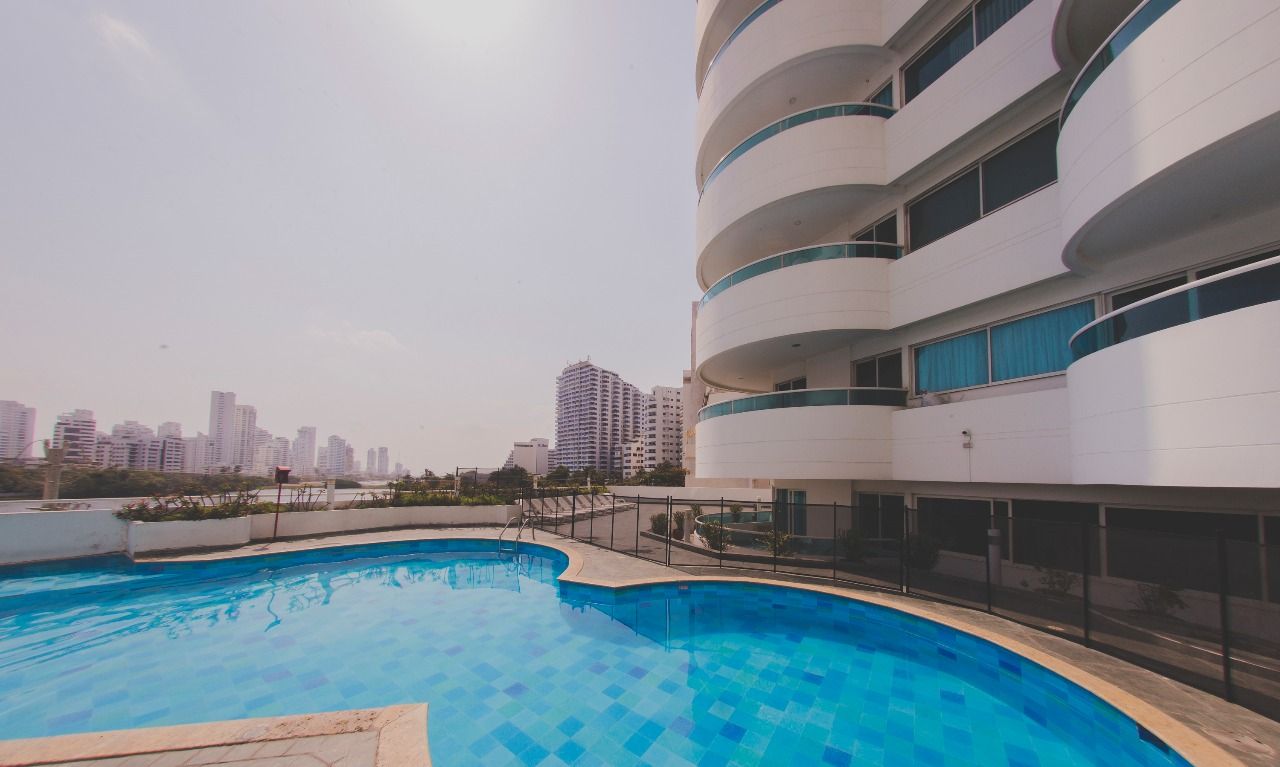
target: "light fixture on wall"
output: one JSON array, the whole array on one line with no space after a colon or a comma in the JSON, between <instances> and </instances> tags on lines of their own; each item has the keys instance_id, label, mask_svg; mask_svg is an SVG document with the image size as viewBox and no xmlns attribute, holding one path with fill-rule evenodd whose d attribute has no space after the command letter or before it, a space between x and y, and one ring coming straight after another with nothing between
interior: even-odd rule
<instances>
[{"instance_id":1,"label":"light fixture on wall","mask_svg":"<svg viewBox=\"0 0 1280 767\"><path fill-rule=\"evenodd\" d=\"M973 446L971 430L966 429L961 432L963 440L962 447L966 449L971 449Z\"/></svg>"}]
</instances>

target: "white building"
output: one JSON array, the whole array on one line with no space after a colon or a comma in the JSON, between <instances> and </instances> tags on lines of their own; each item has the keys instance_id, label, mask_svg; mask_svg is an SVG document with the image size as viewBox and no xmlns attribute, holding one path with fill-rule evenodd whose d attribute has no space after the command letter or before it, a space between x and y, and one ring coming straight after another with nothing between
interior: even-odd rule
<instances>
[{"instance_id":1,"label":"white building","mask_svg":"<svg viewBox=\"0 0 1280 767\"><path fill-rule=\"evenodd\" d=\"M173 437L182 438L182 428L180 423L170 421L159 424L156 431L158 437Z\"/></svg>"},{"instance_id":2,"label":"white building","mask_svg":"<svg viewBox=\"0 0 1280 767\"><path fill-rule=\"evenodd\" d=\"M385 477L389 475L389 451L387 447L383 446L378 448L377 455L377 467L376 472L378 476Z\"/></svg>"},{"instance_id":3,"label":"white building","mask_svg":"<svg viewBox=\"0 0 1280 767\"><path fill-rule=\"evenodd\" d=\"M212 391L209 422L209 437L213 443L213 450L206 458L208 467L233 467L236 447L235 435L236 397L234 392Z\"/></svg>"},{"instance_id":4,"label":"white building","mask_svg":"<svg viewBox=\"0 0 1280 767\"><path fill-rule=\"evenodd\" d=\"M616 373L598 367L587 360L568 365L557 378L556 431L556 466L565 466L573 471L589 468L611 471L621 471L621 455L623 445L641 435L645 421L648 397L634 386L624 381Z\"/></svg>"},{"instance_id":5,"label":"white building","mask_svg":"<svg viewBox=\"0 0 1280 767\"><path fill-rule=\"evenodd\" d=\"M353 473L355 464L354 457L354 449L342 438L336 435L331 435L328 439L326 445L320 449L317 461L317 472L324 476L333 477L345 476Z\"/></svg>"},{"instance_id":6,"label":"white building","mask_svg":"<svg viewBox=\"0 0 1280 767\"><path fill-rule=\"evenodd\" d=\"M285 437L272 437L256 447L253 469L254 474L260 476L273 476L276 466L290 466L290 441Z\"/></svg>"},{"instance_id":7,"label":"white building","mask_svg":"<svg viewBox=\"0 0 1280 767\"><path fill-rule=\"evenodd\" d=\"M36 409L15 401L3 400L0 404L0 461L24 460L32 457L32 447Z\"/></svg>"},{"instance_id":8,"label":"white building","mask_svg":"<svg viewBox=\"0 0 1280 767\"><path fill-rule=\"evenodd\" d=\"M753 13L756 2L701 2L696 9L696 281L706 293L696 314L695 376L704 386L736 392L734 399L704 406L697 415L695 465L699 478L767 477L792 511L783 521L796 534L831 536L831 514L816 513L815 504L856 505L867 537L898 537L903 522L945 543L942 570L986 556L985 533L994 517L1212 535L1220 526L1250 544L1280 537L1280 363L1273 336L1280 323L1280 68L1280 16L1273 1L1205 2L1149 3L1130 18L1138 0L974 2L959 0L817 2L796 0ZM1113 46L1096 55L1122 22Z\"/></svg>"},{"instance_id":9,"label":"white building","mask_svg":"<svg viewBox=\"0 0 1280 767\"><path fill-rule=\"evenodd\" d=\"M645 456L646 442L644 438L636 438L626 443L622 449L622 477L627 480L645 469Z\"/></svg>"},{"instance_id":10,"label":"white building","mask_svg":"<svg viewBox=\"0 0 1280 767\"><path fill-rule=\"evenodd\" d=\"M366 461L364 467L366 475L372 476L376 475L377 461L377 452L375 448L371 447L367 450L366 457Z\"/></svg>"},{"instance_id":11,"label":"white building","mask_svg":"<svg viewBox=\"0 0 1280 767\"><path fill-rule=\"evenodd\" d=\"M255 449L262 440L256 425L256 410L254 406L237 404L234 409L232 439L231 465L243 467L246 471L252 466Z\"/></svg>"},{"instance_id":12,"label":"white building","mask_svg":"<svg viewBox=\"0 0 1280 767\"><path fill-rule=\"evenodd\" d=\"M291 467L296 476L309 476L315 474L317 461L316 450L316 427L310 426L298 427L297 435L292 444L290 458L292 462Z\"/></svg>"},{"instance_id":13,"label":"white building","mask_svg":"<svg viewBox=\"0 0 1280 767\"><path fill-rule=\"evenodd\" d=\"M647 413L643 435L644 443L644 454L643 465L646 470L651 470L664 463L677 467L682 467L683 443L683 414L682 387L654 386L647 403Z\"/></svg>"},{"instance_id":14,"label":"white building","mask_svg":"<svg viewBox=\"0 0 1280 767\"><path fill-rule=\"evenodd\" d=\"M533 438L527 441L515 442L504 464L503 469L511 469L517 466L524 468L530 475L544 475L550 470L549 455L549 441L545 438Z\"/></svg>"},{"instance_id":15,"label":"white building","mask_svg":"<svg viewBox=\"0 0 1280 767\"><path fill-rule=\"evenodd\" d=\"M66 463L93 465L96 455L97 429L93 411L78 409L58 415L55 423L52 442L53 448L66 448L62 459Z\"/></svg>"},{"instance_id":16,"label":"white building","mask_svg":"<svg viewBox=\"0 0 1280 767\"><path fill-rule=\"evenodd\" d=\"M202 432L197 432L197 436L181 440L184 446L183 471L189 473L207 473L213 464L213 457L215 450L214 439Z\"/></svg>"}]
</instances>

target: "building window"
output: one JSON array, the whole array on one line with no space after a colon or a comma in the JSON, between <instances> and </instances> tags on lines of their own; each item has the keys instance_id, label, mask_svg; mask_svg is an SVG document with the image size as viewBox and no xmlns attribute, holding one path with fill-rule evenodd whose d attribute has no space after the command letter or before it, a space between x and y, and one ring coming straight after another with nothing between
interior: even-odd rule
<instances>
[{"instance_id":1,"label":"building window","mask_svg":"<svg viewBox=\"0 0 1280 767\"><path fill-rule=\"evenodd\" d=\"M972 223L1006 205L1055 182L1057 177L1056 154L1057 122L1050 122L983 159L975 166L911 203L907 207L909 245L912 250L921 248Z\"/></svg>"},{"instance_id":2,"label":"building window","mask_svg":"<svg viewBox=\"0 0 1280 767\"><path fill-rule=\"evenodd\" d=\"M1084 561L1082 525L1096 526L1098 522L1098 506L1094 504L1057 501L1016 500L1012 500L1012 553L1014 562L1042 568L1051 568L1080 573ZM1100 574L1099 559L1096 552L1090 551L1090 574Z\"/></svg>"},{"instance_id":3,"label":"building window","mask_svg":"<svg viewBox=\"0 0 1280 767\"><path fill-rule=\"evenodd\" d=\"M903 388L902 361L901 351L895 351L884 355L859 361L854 363L853 387L882 388Z\"/></svg>"},{"instance_id":4,"label":"building window","mask_svg":"<svg viewBox=\"0 0 1280 767\"><path fill-rule=\"evenodd\" d=\"M853 241L860 242L897 243L898 239L896 213L888 216L854 235Z\"/></svg>"},{"instance_id":5,"label":"building window","mask_svg":"<svg viewBox=\"0 0 1280 767\"><path fill-rule=\"evenodd\" d=\"M858 493L856 497L859 531L864 539L885 539L900 541L902 537L905 508L905 496L899 495Z\"/></svg>"},{"instance_id":6,"label":"building window","mask_svg":"<svg viewBox=\"0 0 1280 767\"><path fill-rule=\"evenodd\" d=\"M903 69L904 93L904 102L909 102L954 66L978 45L983 42L1027 5L1031 0L981 0L964 11L963 15L945 32Z\"/></svg>"},{"instance_id":7,"label":"building window","mask_svg":"<svg viewBox=\"0 0 1280 767\"><path fill-rule=\"evenodd\" d=\"M1089 300L1045 311L914 348L914 385L917 394L946 391L1063 372L1073 359L1068 344L1072 335L1094 319L1094 302Z\"/></svg>"},{"instance_id":8,"label":"building window","mask_svg":"<svg viewBox=\"0 0 1280 767\"><path fill-rule=\"evenodd\" d=\"M804 536L807 532L807 491L776 489L774 505L776 522L775 526L777 530L795 535Z\"/></svg>"},{"instance_id":9,"label":"building window","mask_svg":"<svg viewBox=\"0 0 1280 767\"><path fill-rule=\"evenodd\" d=\"M992 503L988 500L945 498L923 498L917 498L917 531L920 536L931 538L944 550L977 556L985 556L987 549L987 533L992 520Z\"/></svg>"},{"instance_id":10,"label":"building window","mask_svg":"<svg viewBox=\"0 0 1280 767\"><path fill-rule=\"evenodd\" d=\"M893 99L893 81L891 80L867 98L867 102L892 108L894 106Z\"/></svg>"},{"instance_id":11,"label":"building window","mask_svg":"<svg viewBox=\"0 0 1280 767\"><path fill-rule=\"evenodd\" d=\"M807 388L807 381L806 377L799 377L786 381L780 382L775 385L774 391L782 391L801 390Z\"/></svg>"}]
</instances>

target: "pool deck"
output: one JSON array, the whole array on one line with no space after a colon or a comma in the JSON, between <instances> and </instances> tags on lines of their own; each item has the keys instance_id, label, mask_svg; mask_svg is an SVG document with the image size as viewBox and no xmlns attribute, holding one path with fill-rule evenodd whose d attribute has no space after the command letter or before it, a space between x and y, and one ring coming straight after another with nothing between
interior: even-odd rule
<instances>
[{"instance_id":1,"label":"pool deck","mask_svg":"<svg viewBox=\"0 0 1280 767\"><path fill-rule=\"evenodd\" d=\"M696 580L771 583L861 600L924 617L997 643L1066 677L1119 708L1196 765L1242 765L1270 767L1280 763L1280 724L1222 699L1067 640L983 612L882 591L830 585L817 579L747 575L728 569L712 575L697 574L624 555L544 532L534 542L562 550L571 560L560 580L617 588L654 583ZM166 765L330 765L383 767L392 764L428 764L425 734L416 740L406 734L404 723L419 715L425 726L426 706L257 720L246 720L5 742L0 767L39 765L99 767L159 767ZM177 553L146 557L146 561L185 561L222 559L357 544L443 538L498 538L499 528L404 529L256 543L234 549ZM370 754L371 725L356 731L316 733L303 729L290 736L270 738L270 750L259 741L233 741L246 733L287 732L300 721L321 722L332 730L334 718L393 716L399 727L378 727L379 739L400 761L383 761L381 744ZM179 733L186 739L166 743L156 733ZM229 761L229 748L244 745L244 756ZM151 743L151 751L139 751L135 742ZM27 761L14 761L14 744L19 746L19 757ZM407 756L420 745L423 757ZM33 761L31 754L50 754Z\"/></svg>"}]
</instances>

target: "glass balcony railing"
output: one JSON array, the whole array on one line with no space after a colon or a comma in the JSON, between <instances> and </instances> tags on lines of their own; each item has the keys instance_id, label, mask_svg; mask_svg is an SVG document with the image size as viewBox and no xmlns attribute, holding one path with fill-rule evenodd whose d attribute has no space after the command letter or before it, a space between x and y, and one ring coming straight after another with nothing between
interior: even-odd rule
<instances>
[{"instance_id":1,"label":"glass balcony railing","mask_svg":"<svg viewBox=\"0 0 1280 767\"><path fill-rule=\"evenodd\" d=\"M1280 300L1280 255L1189 283L1114 311L1085 326L1072 337L1069 343L1074 360L1126 341L1205 318L1261 304Z\"/></svg>"},{"instance_id":2,"label":"glass balcony railing","mask_svg":"<svg viewBox=\"0 0 1280 767\"><path fill-rule=\"evenodd\" d=\"M881 104L860 102L856 103L823 106L796 113L780 120L755 133L725 155L709 173L703 183L704 189L720 173L733 162L754 147L772 137L792 128L808 123L823 119L848 116L871 116L889 119L897 110Z\"/></svg>"},{"instance_id":3,"label":"glass balcony railing","mask_svg":"<svg viewBox=\"0 0 1280 767\"><path fill-rule=\"evenodd\" d=\"M855 258L873 258L896 259L902 256L902 245L874 242L846 242L848 243L827 244L785 252L759 260L740 268L720 279L707 290L700 302L700 307L726 289L755 277L784 268L819 261Z\"/></svg>"},{"instance_id":4,"label":"glass balcony railing","mask_svg":"<svg viewBox=\"0 0 1280 767\"><path fill-rule=\"evenodd\" d=\"M1181 0L1148 0L1130 14L1086 64L1077 77L1069 91L1061 111L1060 126L1065 123L1068 116L1085 93L1097 79L1124 50L1156 21Z\"/></svg>"},{"instance_id":5,"label":"glass balcony railing","mask_svg":"<svg viewBox=\"0 0 1280 767\"><path fill-rule=\"evenodd\" d=\"M906 389L882 388L852 388L848 389L812 389L770 393L740 398L706 406L699 411L698 421L726 415L783 408L841 405L865 405L905 407L907 394Z\"/></svg>"},{"instance_id":6,"label":"glass balcony railing","mask_svg":"<svg viewBox=\"0 0 1280 767\"><path fill-rule=\"evenodd\" d=\"M708 63L702 79L704 85L712 69L720 57L743 31L767 11L782 1L780 0L766 0L754 9L730 34L717 50Z\"/></svg>"}]
</instances>

